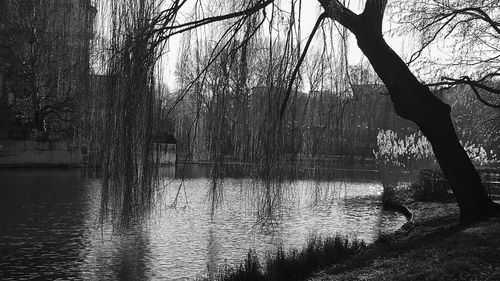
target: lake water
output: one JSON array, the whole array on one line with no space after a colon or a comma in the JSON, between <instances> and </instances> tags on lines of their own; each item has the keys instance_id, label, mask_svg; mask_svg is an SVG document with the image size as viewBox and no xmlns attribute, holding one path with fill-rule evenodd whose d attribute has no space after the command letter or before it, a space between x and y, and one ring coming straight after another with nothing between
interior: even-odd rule
<instances>
[{"instance_id":1,"label":"lake water","mask_svg":"<svg viewBox=\"0 0 500 281\"><path fill-rule=\"evenodd\" d=\"M374 172L352 171L338 171L327 181L298 180L284 186L279 196L272 196L274 204L272 216L268 215L262 201L266 192L263 184L253 180L237 177L225 178L220 195L223 199L212 216L209 196L210 180L204 177L206 169L201 166L192 166L184 181L179 194L179 172L172 169L166 171L163 187L149 219L145 222L119 234L112 231L112 227L106 224L101 227L97 224L100 204L99 179L88 177L80 170L39 169L21 170L0 170L0 280L182 280L211 275L219 265L237 263L245 258L248 249L255 249L261 258L278 246L301 248L311 235L331 236L338 233L370 242L377 238L380 233L394 231L406 221L403 216L381 210L380 199L382 188Z\"/></svg>"}]
</instances>

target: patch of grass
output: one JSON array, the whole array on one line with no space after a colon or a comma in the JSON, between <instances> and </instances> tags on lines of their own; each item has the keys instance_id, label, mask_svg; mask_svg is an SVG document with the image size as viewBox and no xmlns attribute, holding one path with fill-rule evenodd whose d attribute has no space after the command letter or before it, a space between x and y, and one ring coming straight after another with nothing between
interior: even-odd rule
<instances>
[{"instance_id":1,"label":"patch of grass","mask_svg":"<svg viewBox=\"0 0 500 281\"><path fill-rule=\"evenodd\" d=\"M264 275L262 272L260 263L256 254L253 250L249 250L246 257L245 261L236 268L226 265L220 267L217 273L213 279L215 280L236 281L261 281L266 280ZM209 278L205 280L210 280Z\"/></svg>"},{"instance_id":2,"label":"patch of grass","mask_svg":"<svg viewBox=\"0 0 500 281\"><path fill-rule=\"evenodd\" d=\"M384 281L453 280L467 281L480 280L500 280L500 261L499 257L500 249L500 218L493 218L470 225L458 225L458 207L452 214L448 212L452 204L426 203L419 202L416 210L416 218L425 218L425 220L417 220L413 231L402 235L382 236L376 243L372 244L361 254L348 259L337 265L323 270L321 275L315 276L310 280L348 280ZM423 216L421 212L430 212L431 216Z\"/></svg>"},{"instance_id":3,"label":"patch of grass","mask_svg":"<svg viewBox=\"0 0 500 281\"><path fill-rule=\"evenodd\" d=\"M364 242L355 240L351 242L347 239L339 236L327 238L313 237L307 240L307 245L301 250L292 249L287 251L280 247L273 254L269 254L265 262L265 267L261 265L254 251L250 250L243 264L236 268L232 268L226 265L220 269L214 280L227 281L247 281L254 280L256 281L303 280L309 276L316 270L339 262L346 258L350 257L363 250L366 246Z\"/></svg>"}]
</instances>

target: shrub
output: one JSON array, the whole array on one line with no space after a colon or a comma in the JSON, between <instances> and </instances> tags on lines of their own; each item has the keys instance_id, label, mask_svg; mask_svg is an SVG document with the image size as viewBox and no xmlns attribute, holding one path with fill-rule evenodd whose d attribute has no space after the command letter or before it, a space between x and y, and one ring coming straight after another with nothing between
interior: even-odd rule
<instances>
[{"instance_id":1,"label":"shrub","mask_svg":"<svg viewBox=\"0 0 500 281\"><path fill-rule=\"evenodd\" d=\"M418 164L424 164L435 163L432 147L428 141L420 132L400 137L394 132L390 130L380 130L377 136L377 150L372 150L378 165L386 165L394 167L410 168Z\"/></svg>"},{"instance_id":2,"label":"shrub","mask_svg":"<svg viewBox=\"0 0 500 281\"><path fill-rule=\"evenodd\" d=\"M437 165L431 144L420 132L407 135L401 136L390 130L380 130L377 136L377 149L373 151L379 172L379 177L384 188L384 200L403 199L410 199L408 198L396 198L413 192L412 196L415 200L448 202L452 196L448 193L449 185L439 170L427 170L430 168L437 168ZM497 158L493 151L488 152L482 147L470 142L466 142L463 147L475 165L485 165L497 162Z\"/></svg>"},{"instance_id":3,"label":"shrub","mask_svg":"<svg viewBox=\"0 0 500 281\"><path fill-rule=\"evenodd\" d=\"M250 250L244 263L235 269L228 266L227 265L221 268L216 276L217 280L225 281L270 280L276 281L283 280L302 280L308 276L317 269L340 262L341 260L354 255L366 247L365 243L362 241L355 240L350 243L348 239L338 236L329 238L311 237L308 241L306 246L301 251L294 249L286 251L280 246L274 254L268 255L265 265L265 269L262 268L254 251Z\"/></svg>"},{"instance_id":4,"label":"shrub","mask_svg":"<svg viewBox=\"0 0 500 281\"><path fill-rule=\"evenodd\" d=\"M418 201L437 202L452 202L454 199L453 195L450 192L450 185L440 170L434 169L424 169L418 174L417 181L410 186L413 191L413 198Z\"/></svg>"}]
</instances>

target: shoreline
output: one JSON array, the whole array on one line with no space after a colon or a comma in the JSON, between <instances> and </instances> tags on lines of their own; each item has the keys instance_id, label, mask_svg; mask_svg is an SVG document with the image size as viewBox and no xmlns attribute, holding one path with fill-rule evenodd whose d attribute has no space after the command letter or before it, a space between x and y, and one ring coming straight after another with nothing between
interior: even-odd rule
<instances>
[{"instance_id":1,"label":"shoreline","mask_svg":"<svg viewBox=\"0 0 500 281\"><path fill-rule=\"evenodd\" d=\"M324 269L313 274L308 280L312 281L337 280L351 281L356 280L378 281L391 280L500 280L500 218L492 218L469 225L459 225L459 211L456 203L440 203L414 202L408 205L415 215L415 224L410 228L403 227L394 233L382 236L361 253L340 263Z\"/></svg>"}]
</instances>

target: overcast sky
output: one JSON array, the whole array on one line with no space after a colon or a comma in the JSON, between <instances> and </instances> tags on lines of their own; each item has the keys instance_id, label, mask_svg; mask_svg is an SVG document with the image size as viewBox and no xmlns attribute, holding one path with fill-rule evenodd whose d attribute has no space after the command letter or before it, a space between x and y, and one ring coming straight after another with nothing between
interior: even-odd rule
<instances>
[{"instance_id":1,"label":"overcast sky","mask_svg":"<svg viewBox=\"0 0 500 281\"><path fill-rule=\"evenodd\" d=\"M179 34L169 38L167 51L161 63L162 75L163 82L173 91L177 88L175 73L180 48L180 44L183 34ZM301 21L301 36L304 46L322 9L317 0L302 0ZM405 36L389 37L387 34L385 37L387 41L396 52L404 58L409 57L416 46L411 36ZM177 19L179 23L186 22L192 14L195 1L203 3L213 3L209 0L188 0L186 4L183 6ZM350 36L349 43L349 52L348 56L349 64L356 65L363 59L362 53L356 45L354 37ZM347 4L350 9L359 14L363 9L365 0L354 0ZM107 12L102 10L104 1L99 8L98 23L98 29L105 25L105 19L103 22L102 14ZM289 10L291 0L277 0L276 3L279 3L280 9ZM385 32L393 28L395 24L388 21L389 17L385 16L384 28ZM164 6L169 5L171 1L165 1ZM210 25L204 28L211 28Z\"/></svg>"},{"instance_id":2,"label":"overcast sky","mask_svg":"<svg viewBox=\"0 0 500 281\"><path fill-rule=\"evenodd\" d=\"M163 79L170 89L174 90L178 86L176 85L175 70L180 49L181 34L171 37L168 43L168 52L165 57L163 63ZM321 10L318 0L303 0L301 22L301 35L304 45L312 29ZM394 38L386 36L386 40L395 50L399 54L404 57L408 57L415 46L412 38L399 36ZM361 52L357 46L352 35L349 41L349 63L354 65L358 64L363 57ZM181 11L180 22L185 21L185 16L191 14L196 0L189 0ZM350 9L357 13L361 13L365 1L353 0L349 5ZM388 21L389 17L385 17L384 30L387 31L394 28L394 24ZM282 0L280 6L286 11L290 5L289 0Z\"/></svg>"}]
</instances>

